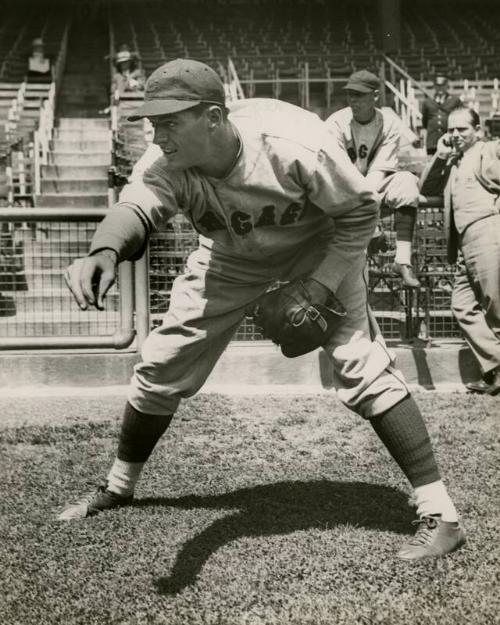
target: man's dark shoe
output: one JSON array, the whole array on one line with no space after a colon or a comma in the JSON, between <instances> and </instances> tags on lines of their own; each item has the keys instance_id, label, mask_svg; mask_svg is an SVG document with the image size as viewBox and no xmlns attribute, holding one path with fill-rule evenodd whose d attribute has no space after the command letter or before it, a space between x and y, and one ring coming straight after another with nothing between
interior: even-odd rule
<instances>
[{"instance_id":1,"label":"man's dark shoe","mask_svg":"<svg viewBox=\"0 0 500 625\"><path fill-rule=\"evenodd\" d=\"M500 370L496 369L492 378L488 392L488 394L494 396L500 393Z\"/></svg>"},{"instance_id":2,"label":"man's dark shoe","mask_svg":"<svg viewBox=\"0 0 500 625\"><path fill-rule=\"evenodd\" d=\"M395 262L393 262L390 268L393 275L400 277L405 285L411 288L420 288L421 284L416 277L412 266L408 264L402 264Z\"/></svg>"},{"instance_id":3,"label":"man's dark shoe","mask_svg":"<svg viewBox=\"0 0 500 625\"><path fill-rule=\"evenodd\" d=\"M466 541L465 533L458 522L446 522L441 520L440 515L431 515L429 516L424 516L412 523L419 526L415 534L400 550L397 555L400 558L406 560L418 560L431 557L440 557L459 549Z\"/></svg>"},{"instance_id":4,"label":"man's dark shoe","mask_svg":"<svg viewBox=\"0 0 500 625\"><path fill-rule=\"evenodd\" d=\"M61 513L58 515L57 520L62 521L67 521L83 519L97 514L101 511L111 509L130 504L133 500L133 496L124 497L109 491L105 485L103 485L82 497L78 502L67 504Z\"/></svg>"},{"instance_id":5,"label":"man's dark shoe","mask_svg":"<svg viewBox=\"0 0 500 625\"><path fill-rule=\"evenodd\" d=\"M500 393L500 371L496 369L484 375L482 379L468 383L465 385L468 391L476 393L488 394L494 396Z\"/></svg>"},{"instance_id":6,"label":"man's dark shoe","mask_svg":"<svg viewBox=\"0 0 500 625\"><path fill-rule=\"evenodd\" d=\"M466 387L470 392L487 394L492 386L483 379L481 379L465 384Z\"/></svg>"}]
</instances>

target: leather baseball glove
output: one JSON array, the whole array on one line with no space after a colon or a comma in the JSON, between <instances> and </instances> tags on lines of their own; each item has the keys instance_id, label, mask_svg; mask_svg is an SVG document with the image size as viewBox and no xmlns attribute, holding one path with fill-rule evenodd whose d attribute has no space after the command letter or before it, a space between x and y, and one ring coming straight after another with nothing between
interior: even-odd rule
<instances>
[{"instance_id":1,"label":"leather baseball glove","mask_svg":"<svg viewBox=\"0 0 500 625\"><path fill-rule=\"evenodd\" d=\"M269 338L280 347L283 354L290 358L302 355L324 345L337 328L341 319L346 315L345 309L334 293L322 284L312 278L298 278L286 283L282 283L268 291L259 299L250 314L256 326L260 328L265 338Z\"/></svg>"}]
</instances>

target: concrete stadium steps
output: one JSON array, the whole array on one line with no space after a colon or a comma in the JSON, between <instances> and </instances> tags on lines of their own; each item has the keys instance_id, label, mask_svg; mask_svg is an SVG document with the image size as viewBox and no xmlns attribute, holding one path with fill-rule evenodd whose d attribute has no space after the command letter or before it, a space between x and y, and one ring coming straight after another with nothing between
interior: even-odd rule
<instances>
[{"instance_id":1,"label":"concrete stadium steps","mask_svg":"<svg viewBox=\"0 0 500 625\"><path fill-rule=\"evenodd\" d=\"M5 338L15 337L66 336L84 336L99 335L106 336L114 333L120 327L120 316L118 312L111 311L107 312L94 310L80 311L75 305L75 310L70 312L27 312L18 312L14 317L0 317L0 335Z\"/></svg>"},{"instance_id":2,"label":"concrete stadium steps","mask_svg":"<svg viewBox=\"0 0 500 625\"><path fill-rule=\"evenodd\" d=\"M15 293L15 302L17 315L35 314L42 313L51 313L52 315L59 316L63 313L72 313L79 314L80 310L74 299L66 287L50 288L45 284L43 275L42 277L43 288L40 286L33 288L30 286L29 291ZM117 292L112 292L107 294L105 299L107 312L119 312L119 296ZM27 279L29 284L30 278L28 274Z\"/></svg>"},{"instance_id":3,"label":"concrete stadium steps","mask_svg":"<svg viewBox=\"0 0 500 625\"><path fill-rule=\"evenodd\" d=\"M56 179L60 181L64 181L68 180L73 181L84 179L86 180L93 179L106 179L108 172L108 165L91 165L87 166L83 165L79 166L75 165L43 165L41 169L42 184L44 180Z\"/></svg>"},{"instance_id":4,"label":"concrete stadium steps","mask_svg":"<svg viewBox=\"0 0 500 625\"><path fill-rule=\"evenodd\" d=\"M65 269L74 259L76 255L72 252L66 251L60 251L60 247L57 245L57 254L51 251L49 252L42 252L39 254L35 255L31 253L23 255L24 266L26 271L32 272L37 271L55 270L59 269L61 271ZM88 250L88 244L86 244L84 249L80 251L87 252ZM79 247L76 251L80 252ZM78 246L82 248L84 246Z\"/></svg>"},{"instance_id":5,"label":"concrete stadium steps","mask_svg":"<svg viewBox=\"0 0 500 625\"><path fill-rule=\"evenodd\" d=\"M104 133L104 138L90 140L83 132L80 137L75 137L73 133L69 139L65 134L52 140L53 152L80 152L85 153L89 152L96 153L101 152L105 153L110 151L110 142L108 137Z\"/></svg>"},{"instance_id":6,"label":"concrete stadium steps","mask_svg":"<svg viewBox=\"0 0 500 625\"><path fill-rule=\"evenodd\" d=\"M26 229L21 236L24 243L23 253L25 258L42 258L55 252L57 258L62 254L73 254L87 250L97 224L93 221L87 222L86 226L80 226L78 230L73 229L69 230L70 225L66 223L63 224L55 222L42 224L38 224L37 230L33 234ZM50 229L50 239L49 236L49 227Z\"/></svg>"},{"instance_id":7,"label":"concrete stadium steps","mask_svg":"<svg viewBox=\"0 0 500 625\"><path fill-rule=\"evenodd\" d=\"M105 118L94 118L62 117L58 117L56 124L56 129L58 133L62 130L80 131L100 131L109 130L109 120Z\"/></svg>"},{"instance_id":8,"label":"concrete stadium steps","mask_svg":"<svg viewBox=\"0 0 500 625\"><path fill-rule=\"evenodd\" d=\"M84 153L75 151L71 152L64 152L60 151L56 152L50 152L48 158L48 164L59 166L76 166L80 165L87 166L111 166L111 154L108 149L108 152Z\"/></svg>"},{"instance_id":9,"label":"concrete stadium steps","mask_svg":"<svg viewBox=\"0 0 500 625\"><path fill-rule=\"evenodd\" d=\"M70 194L80 192L86 194L98 192L101 194L107 194L107 178L90 178L86 179L82 178L72 179L44 178L41 183L41 188L42 194Z\"/></svg>"},{"instance_id":10,"label":"concrete stadium steps","mask_svg":"<svg viewBox=\"0 0 500 625\"><path fill-rule=\"evenodd\" d=\"M37 195L35 201L36 207L52 207L57 208L61 207L72 208L88 208L101 207L103 208L108 206L108 198L107 194L89 193L75 193L51 194L45 194Z\"/></svg>"},{"instance_id":11,"label":"concrete stadium steps","mask_svg":"<svg viewBox=\"0 0 500 625\"><path fill-rule=\"evenodd\" d=\"M64 128L56 127L53 131L53 140L79 141L77 142L86 141L97 141L99 142L110 141L110 131L108 127L98 128L89 127L83 126L85 127L72 127Z\"/></svg>"},{"instance_id":12,"label":"concrete stadium steps","mask_svg":"<svg viewBox=\"0 0 500 625\"><path fill-rule=\"evenodd\" d=\"M47 165L42 170L41 194L36 197L36 207L66 207L71 208L108 207L107 167L111 164L111 146L109 124L108 120L97 118L60 118L56 126L55 136L52 142Z\"/></svg>"},{"instance_id":13,"label":"concrete stadium steps","mask_svg":"<svg viewBox=\"0 0 500 625\"><path fill-rule=\"evenodd\" d=\"M74 259L74 256L66 265L60 265L56 267L48 269L33 269L26 266L24 272L24 276L30 293L36 291L39 299L43 294L47 298L51 298L53 293L60 293L54 297L66 297L70 294L65 283L63 275L66 268Z\"/></svg>"}]
</instances>

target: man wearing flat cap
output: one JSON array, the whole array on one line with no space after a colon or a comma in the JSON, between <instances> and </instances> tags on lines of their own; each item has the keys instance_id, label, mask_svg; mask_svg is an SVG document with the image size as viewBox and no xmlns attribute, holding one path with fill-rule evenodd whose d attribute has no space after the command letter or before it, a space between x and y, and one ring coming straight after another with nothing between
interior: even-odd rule
<instances>
[{"instance_id":1,"label":"man wearing flat cap","mask_svg":"<svg viewBox=\"0 0 500 625\"><path fill-rule=\"evenodd\" d=\"M396 255L391 268L394 275L400 277L404 285L411 288L421 287L412 267L412 245L419 197L418 180L412 173L398 170L398 154L404 130L403 123L391 109L377 107L380 81L376 75L366 70L362 70L351 74L345 88L348 106L332 114L325 122L328 129L337 142L348 154L351 160L366 179L371 188L382 194L381 215L393 212L396 235Z\"/></svg>"},{"instance_id":2,"label":"man wearing flat cap","mask_svg":"<svg viewBox=\"0 0 500 625\"><path fill-rule=\"evenodd\" d=\"M131 119L149 118L154 128L154 142L136 164L128 184L95 233L89 256L76 260L66 272L65 279L82 310L92 305L102 310L104 296L115 278L117 262L140 257L152 232L163 228L177 212L186 216L200 235L198 248L188 258L186 272L174 281L168 310L160 326L152 331L142 347L142 362L135 366L122 422L117 455L104 484L61 512L60 521L74 521L131 503L143 466L174 416L181 400L198 392L246 314L276 282L290 282L299 277L306 294L334 293L345 309L332 335L320 343L334 367L337 396L349 409L367 419L416 490L418 533L399 550L399 557L409 561L444 554L459 548L465 541L456 510L441 479L423 418L400 372L395 369L393 359L368 308L364 278L365 252L378 219L378 196L325 129L324 123L314 114L284 102L270 99L241 100L226 106L224 86L216 72L206 64L180 58L158 68L147 80L144 103ZM307 303L306 314L315 321L322 313ZM295 315L291 326L298 328L303 321Z\"/></svg>"}]
</instances>

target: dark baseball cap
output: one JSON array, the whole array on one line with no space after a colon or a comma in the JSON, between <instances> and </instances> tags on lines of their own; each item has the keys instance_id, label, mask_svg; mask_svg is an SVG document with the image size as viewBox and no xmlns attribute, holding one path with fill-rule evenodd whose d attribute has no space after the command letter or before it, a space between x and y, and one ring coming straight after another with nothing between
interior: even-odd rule
<instances>
[{"instance_id":1,"label":"dark baseball cap","mask_svg":"<svg viewBox=\"0 0 500 625\"><path fill-rule=\"evenodd\" d=\"M225 95L224 86L218 74L209 66L201 62L189 59L175 59L157 68L146 81L144 102L133 114L128 117L128 121L135 121L145 117L176 113L193 107L203 102L225 106Z\"/></svg>"},{"instance_id":2,"label":"dark baseball cap","mask_svg":"<svg viewBox=\"0 0 500 625\"><path fill-rule=\"evenodd\" d=\"M356 91L362 93L369 93L380 89L380 80L376 75L366 70L361 70L353 73L349 78L344 90Z\"/></svg>"}]
</instances>

